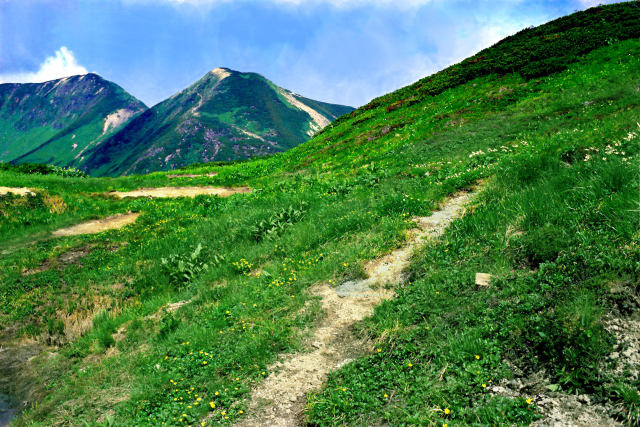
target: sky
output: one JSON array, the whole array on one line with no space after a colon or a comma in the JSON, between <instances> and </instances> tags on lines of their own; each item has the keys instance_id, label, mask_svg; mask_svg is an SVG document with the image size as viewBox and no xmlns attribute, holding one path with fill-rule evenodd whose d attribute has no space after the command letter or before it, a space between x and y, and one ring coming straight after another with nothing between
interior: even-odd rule
<instances>
[{"instance_id":1,"label":"sky","mask_svg":"<svg viewBox=\"0 0 640 427\"><path fill-rule=\"evenodd\" d=\"M277 84L309 98L358 107L376 97L404 86L457 62L528 26L539 25L557 17L614 0L0 0L0 82L40 82L72 75L94 72L118 84L150 107L187 87L213 68L225 67L240 71L260 73Z\"/></svg>"}]
</instances>

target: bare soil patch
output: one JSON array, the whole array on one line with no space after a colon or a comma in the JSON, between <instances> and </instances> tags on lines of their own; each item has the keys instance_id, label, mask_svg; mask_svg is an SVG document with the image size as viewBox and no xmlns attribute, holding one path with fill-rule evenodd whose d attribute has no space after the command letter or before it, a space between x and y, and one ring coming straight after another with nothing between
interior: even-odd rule
<instances>
[{"instance_id":1,"label":"bare soil patch","mask_svg":"<svg viewBox=\"0 0 640 427\"><path fill-rule=\"evenodd\" d=\"M0 186L0 195L11 194L19 195L22 196L31 195L35 195L35 194L34 190L29 188L23 187L4 187Z\"/></svg>"},{"instance_id":2,"label":"bare soil patch","mask_svg":"<svg viewBox=\"0 0 640 427\"><path fill-rule=\"evenodd\" d=\"M541 413L543 417L532 425L539 427L564 426L570 427L587 426L615 426L620 424L609 416L612 412L603 404L594 404L588 394L568 394L564 392L553 392L548 389L551 384L545 371L539 371L527 377L522 377L511 380L502 380L499 384L489 387L488 391L492 394L511 398L520 398L531 399Z\"/></svg>"},{"instance_id":3,"label":"bare soil patch","mask_svg":"<svg viewBox=\"0 0 640 427\"><path fill-rule=\"evenodd\" d=\"M101 219L78 224L70 227L57 230L52 233L52 237L57 237L72 236L86 234L95 234L109 230L118 229L130 224L134 223L140 214L138 213L129 213L127 214L120 214L111 216Z\"/></svg>"},{"instance_id":4,"label":"bare soil patch","mask_svg":"<svg viewBox=\"0 0 640 427\"><path fill-rule=\"evenodd\" d=\"M408 232L406 245L381 258L369 262L365 265L366 279L346 282L334 289L327 284L315 286L311 291L320 298L326 317L314 332L309 344L310 352L284 355L281 360L269 368L272 373L253 391L249 405L249 417L238 424L242 426L295 426L303 421L303 408L307 393L321 387L330 371L337 369L362 354L364 349L370 349L370 345L363 338L354 336L352 327L357 322L372 314L375 307L384 301L393 298L394 292L387 286L402 283L405 279L404 273L416 248L427 239L439 236L453 220L462 214L465 204L473 197L473 193L459 193L447 201L440 210L427 217L414 218L419 227Z\"/></svg>"},{"instance_id":5,"label":"bare soil patch","mask_svg":"<svg viewBox=\"0 0 640 427\"><path fill-rule=\"evenodd\" d=\"M187 197L194 197L198 195L216 195L220 197L227 197L234 194L251 192L251 189L247 187L200 187L195 186L191 187L170 187L146 188L125 192L114 191L108 194L121 198L132 197L170 198Z\"/></svg>"},{"instance_id":6,"label":"bare soil patch","mask_svg":"<svg viewBox=\"0 0 640 427\"><path fill-rule=\"evenodd\" d=\"M171 179L180 178L197 178L206 176L207 177L213 177L217 175L219 173L215 172L209 172L211 173L203 174L170 174L166 176Z\"/></svg>"},{"instance_id":7,"label":"bare soil patch","mask_svg":"<svg viewBox=\"0 0 640 427\"><path fill-rule=\"evenodd\" d=\"M48 270L55 267L62 271L67 266L73 264L80 264L81 259L89 255L94 245L88 245L83 247L70 250L53 259L49 259L45 261L39 266L35 268L23 271L22 275L27 276Z\"/></svg>"}]
</instances>

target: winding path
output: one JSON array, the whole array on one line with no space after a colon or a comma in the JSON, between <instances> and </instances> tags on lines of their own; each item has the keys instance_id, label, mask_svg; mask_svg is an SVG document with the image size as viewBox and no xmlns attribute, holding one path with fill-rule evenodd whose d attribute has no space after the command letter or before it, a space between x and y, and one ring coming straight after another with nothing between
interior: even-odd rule
<instances>
[{"instance_id":1,"label":"winding path","mask_svg":"<svg viewBox=\"0 0 640 427\"><path fill-rule=\"evenodd\" d=\"M314 332L310 352L284 355L281 361L270 367L271 374L253 391L249 405L249 418L239 421L238 426L294 426L303 422L303 407L308 393L321 387L330 371L335 370L362 354L368 343L352 335L351 328L355 323L372 314L375 307L384 301L393 298L394 292L384 287L401 283L405 280L404 273L416 248L420 247L426 240L437 237L443 233L451 222L462 214L465 206L476 193L462 191L446 201L441 208L430 216L413 218L418 226L408 232L406 245L385 256L367 263L364 267L368 277L362 280L346 282L334 289L325 283L314 287L311 292L320 297L327 317Z\"/></svg>"}]
</instances>

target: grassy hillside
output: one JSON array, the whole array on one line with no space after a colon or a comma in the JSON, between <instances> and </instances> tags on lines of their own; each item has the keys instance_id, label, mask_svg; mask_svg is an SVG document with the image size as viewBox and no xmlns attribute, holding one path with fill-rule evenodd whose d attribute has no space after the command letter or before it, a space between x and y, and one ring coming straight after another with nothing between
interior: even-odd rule
<instances>
[{"instance_id":1,"label":"grassy hillside","mask_svg":"<svg viewBox=\"0 0 640 427\"><path fill-rule=\"evenodd\" d=\"M13 161L21 163L48 163L67 166L77 165L86 149L112 133L130 117L142 111L146 106L118 86L94 74L86 74L40 83L16 84L0 84L0 161ZM123 120L113 122L111 126L105 125L110 115L123 115Z\"/></svg>"},{"instance_id":2,"label":"grassy hillside","mask_svg":"<svg viewBox=\"0 0 640 427\"><path fill-rule=\"evenodd\" d=\"M570 400L580 413L600 415L588 422L640 424L637 326L640 319L640 221L638 200L640 123L640 38L636 2L592 9L516 35L479 54L509 64L497 70L493 60L471 74L471 59L376 101L333 123L304 145L268 158L233 164L198 165L179 171L190 177L171 178L165 173L116 178L78 178L0 171L1 185L36 189L34 197L0 196L0 241L6 252L0 256L0 344L16 349L35 339L42 350L39 356L8 373L14 380L11 394L30 403L15 425L100 423L108 425L227 425L247 417L249 392L271 374L268 368L284 352L309 351L308 336L324 315L311 289L317 283L336 285L364 276L363 263L403 245L414 216L426 216L455 191L480 186L472 206L438 239L429 241L412 259L407 282L392 289L396 295L350 334L369 343L306 401L306 421L312 425L411 425L528 424ZM165 185L249 185L254 192L225 198L199 196L194 199L116 199L104 192ZM48 233L64 225L126 211L141 212L136 224L95 235L51 238ZM538 44L551 48L562 46L532 73L528 71ZM479 271L494 276L490 288L475 287L474 277ZM520 54L506 55L516 45Z\"/></svg>"},{"instance_id":3,"label":"grassy hillside","mask_svg":"<svg viewBox=\"0 0 640 427\"><path fill-rule=\"evenodd\" d=\"M296 146L305 141L322 127L341 115L353 111L350 107L328 104L299 97L295 98L316 114L323 123L320 127L309 114L284 96L291 93L276 86L260 75L253 73L242 73L226 69L214 69L190 87L155 106L138 117L103 144L92 150L81 166L96 176L142 173L159 170L169 170L198 162L238 160L280 152Z\"/></svg>"}]
</instances>

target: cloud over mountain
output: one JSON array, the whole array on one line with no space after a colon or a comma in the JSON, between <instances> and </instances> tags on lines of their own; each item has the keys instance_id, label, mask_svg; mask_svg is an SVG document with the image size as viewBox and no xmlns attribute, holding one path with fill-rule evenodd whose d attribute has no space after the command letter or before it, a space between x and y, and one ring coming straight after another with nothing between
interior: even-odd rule
<instances>
[{"instance_id":1,"label":"cloud over mountain","mask_svg":"<svg viewBox=\"0 0 640 427\"><path fill-rule=\"evenodd\" d=\"M48 81L73 75L87 74L88 70L83 66L79 64L73 52L65 46L61 46L53 55L46 58L42 63L37 71L29 71L14 73L0 74L0 83L35 83Z\"/></svg>"}]
</instances>

